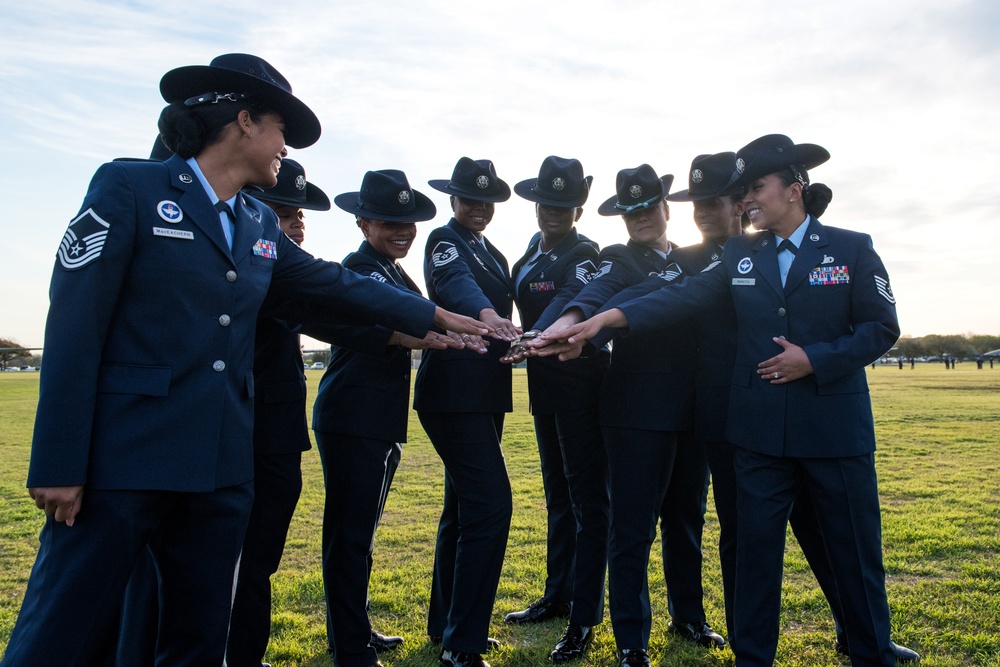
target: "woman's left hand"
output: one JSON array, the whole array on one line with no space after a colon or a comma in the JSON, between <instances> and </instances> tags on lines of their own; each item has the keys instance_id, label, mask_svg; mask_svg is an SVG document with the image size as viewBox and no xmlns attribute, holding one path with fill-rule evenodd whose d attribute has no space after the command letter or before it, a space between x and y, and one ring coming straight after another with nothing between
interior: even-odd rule
<instances>
[{"instance_id":1,"label":"woman's left hand","mask_svg":"<svg viewBox=\"0 0 1000 667\"><path fill-rule=\"evenodd\" d=\"M782 384L800 379L813 373L813 369L804 349L787 341L782 336L771 339L782 347L783 351L778 355L758 364L757 375L773 384Z\"/></svg>"}]
</instances>

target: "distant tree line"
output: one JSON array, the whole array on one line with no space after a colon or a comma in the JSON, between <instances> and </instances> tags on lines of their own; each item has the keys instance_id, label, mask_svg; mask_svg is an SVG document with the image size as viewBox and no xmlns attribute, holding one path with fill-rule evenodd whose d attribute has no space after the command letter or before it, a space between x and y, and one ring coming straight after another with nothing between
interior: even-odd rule
<instances>
[{"instance_id":1,"label":"distant tree line","mask_svg":"<svg viewBox=\"0 0 1000 667\"><path fill-rule=\"evenodd\" d=\"M897 349L890 353L894 356L898 354L911 358L928 357L942 357L949 355L960 360L974 360L981 354L1000 349L1000 336L992 335L967 334L961 335L944 335L933 334L920 337L902 336L896 344Z\"/></svg>"}]
</instances>

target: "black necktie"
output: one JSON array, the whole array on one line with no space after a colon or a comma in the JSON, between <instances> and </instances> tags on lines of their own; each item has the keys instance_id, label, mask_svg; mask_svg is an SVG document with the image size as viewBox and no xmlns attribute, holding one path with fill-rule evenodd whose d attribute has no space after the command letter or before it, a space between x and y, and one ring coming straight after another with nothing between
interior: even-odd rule
<instances>
[{"instance_id":1,"label":"black necktie","mask_svg":"<svg viewBox=\"0 0 1000 667\"><path fill-rule=\"evenodd\" d=\"M230 250L232 250L234 233L235 215L231 207L224 200L219 200L215 205L216 210L226 214L227 218L224 229L223 229L227 244Z\"/></svg>"},{"instance_id":2,"label":"black necktie","mask_svg":"<svg viewBox=\"0 0 1000 667\"><path fill-rule=\"evenodd\" d=\"M218 200L215 205L216 210L221 213L226 213L231 223L235 221L235 215L231 207L224 200Z\"/></svg>"},{"instance_id":3,"label":"black necktie","mask_svg":"<svg viewBox=\"0 0 1000 667\"><path fill-rule=\"evenodd\" d=\"M778 246L778 251L779 253L784 250L789 250L794 256L797 252L797 248L794 243L791 242L790 239L784 239Z\"/></svg>"}]
</instances>

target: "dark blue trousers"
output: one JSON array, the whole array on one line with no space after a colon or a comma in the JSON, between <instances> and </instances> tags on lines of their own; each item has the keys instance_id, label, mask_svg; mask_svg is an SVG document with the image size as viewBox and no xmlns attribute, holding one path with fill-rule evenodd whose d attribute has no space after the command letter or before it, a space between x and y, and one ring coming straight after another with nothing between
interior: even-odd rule
<instances>
[{"instance_id":1,"label":"dark blue trousers","mask_svg":"<svg viewBox=\"0 0 1000 667\"><path fill-rule=\"evenodd\" d=\"M394 442L316 431L316 440L323 467L326 491L323 521L322 546L324 587L326 596L328 641L333 650L335 664L344 667L368 667L377 663L376 651L368 645L372 630L367 612L368 590L375 536L401 455L401 445Z\"/></svg>"},{"instance_id":2,"label":"dark blue trousers","mask_svg":"<svg viewBox=\"0 0 1000 667\"><path fill-rule=\"evenodd\" d=\"M735 649L738 667L770 666L773 662L779 635L780 602L786 529L792 508L803 486L808 487L829 559L844 616L844 628L849 638L853 667L895 666L896 662L890 643L889 613L881 548L881 519L873 454L831 459L782 458L766 456L737 447L734 461L738 486L738 545L735 602Z\"/></svg>"},{"instance_id":3,"label":"dark blue trousers","mask_svg":"<svg viewBox=\"0 0 1000 667\"><path fill-rule=\"evenodd\" d=\"M280 453L255 453L254 472L254 501L242 551L227 648L227 667L259 667L267 648L271 629L271 577L279 567L289 528L302 488L301 463L301 452L284 452Z\"/></svg>"},{"instance_id":4,"label":"dark blue trousers","mask_svg":"<svg viewBox=\"0 0 1000 667\"><path fill-rule=\"evenodd\" d=\"M678 436L677 450L665 499L660 511L661 523L661 546L669 613L675 621L696 624L706 621L703 601L702 570L702 540L709 482L709 468L704 446L696 441L690 432L680 432Z\"/></svg>"},{"instance_id":5,"label":"dark blue trousers","mask_svg":"<svg viewBox=\"0 0 1000 667\"><path fill-rule=\"evenodd\" d=\"M48 518L40 536L40 547L17 622L11 636L3 663L5 667L51 667L55 665L91 665L113 645L117 634L125 586L148 544L160 582L157 660L169 665L221 665L224 658L236 569L253 496L251 483L204 493L85 490L82 509L72 528Z\"/></svg>"},{"instance_id":6,"label":"dark blue trousers","mask_svg":"<svg viewBox=\"0 0 1000 667\"><path fill-rule=\"evenodd\" d=\"M503 563L512 512L511 488L501 447L504 413L436 413L420 411L420 421L445 466L444 506L439 524L428 618L428 635L442 637L443 647L456 652L486 653L489 625Z\"/></svg>"},{"instance_id":7,"label":"dark blue trousers","mask_svg":"<svg viewBox=\"0 0 1000 667\"><path fill-rule=\"evenodd\" d=\"M653 431L606 427L602 429L608 459L610 486L611 517L608 560L609 608L615 639L619 649L647 649L651 627L651 613L648 582L648 568L650 549L655 538L656 526L669 484L677 447L677 433L670 431Z\"/></svg>"}]
</instances>

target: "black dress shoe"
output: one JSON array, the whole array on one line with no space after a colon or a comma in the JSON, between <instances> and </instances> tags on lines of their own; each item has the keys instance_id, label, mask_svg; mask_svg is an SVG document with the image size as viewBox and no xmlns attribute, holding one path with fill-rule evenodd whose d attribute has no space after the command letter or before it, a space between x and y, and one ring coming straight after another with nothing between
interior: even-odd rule
<instances>
[{"instance_id":1,"label":"black dress shoe","mask_svg":"<svg viewBox=\"0 0 1000 667\"><path fill-rule=\"evenodd\" d=\"M443 649L439 657L439 663L444 667L490 667L488 663L484 661L480 654L463 652L453 652L447 649Z\"/></svg>"},{"instance_id":2,"label":"black dress shoe","mask_svg":"<svg viewBox=\"0 0 1000 667\"><path fill-rule=\"evenodd\" d=\"M648 654L645 649L624 649L619 652L620 664L621 667L651 667L651 662Z\"/></svg>"},{"instance_id":3,"label":"black dress shoe","mask_svg":"<svg viewBox=\"0 0 1000 667\"><path fill-rule=\"evenodd\" d=\"M906 647L899 645L894 642L890 641L890 646L898 663L917 662L921 659L920 655L916 652ZM846 656L850 656L849 644L845 634L838 634L836 638L835 647L835 652Z\"/></svg>"},{"instance_id":4,"label":"black dress shoe","mask_svg":"<svg viewBox=\"0 0 1000 667\"><path fill-rule=\"evenodd\" d=\"M706 648L723 648L725 645L725 639L713 630L710 625L703 621L698 623L684 623L671 620L668 625L668 631L669 631Z\"/></svg>"},{"instance_id":5,"label":"black dress shoe","mask_svg":"<svg viewBox=\"0 0 1000 667\"><path fill-rule=\"evenodd\" d=\"M570 605L567 603L555 603L547 601L545 598L541 598L531 604L528 608L523 611L507 614L504 619L504 623L517 624L525 624L542 622L554 618L567 618L570 613Z\"/></svg>"},{"instance_id":6,"label":"black dress shoe","mask_svg":"<svg viewBox=\"0 0 1000 667\"><path fill-rule=\"evenodd\" d=\"M384 652L393 650L405 643L404 638L399 636L392 636L384 635L372 629L369 645L377 652Z\"/></svg>"},{"instance_id":7,"label":"black dress shoe","mask_svg":"<svg viewBox=\"0 0 1000 667\"><path fill-rule=\"evenodd\" d=\"M495 638L489 637L487 639L488 646L487 647L487 652L491 652L497 650L501 647L501 642ZM433 636L433 635L429 637L430 642L435 645L440 645L442 642L442 636Z\"/></svg>"},{"instance_id":8,"label":"black dress shoe","mask_svg":"<svg viewBox=\"0 0 1000 667\"><path fill-rule=\"evenodd\" d=\"M593 639L592 627L571 623L567 627L564 634L550 654L549 659L553 662L558 664L581 658L584 651Z\"/></svg>"}]
</instances>

